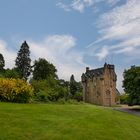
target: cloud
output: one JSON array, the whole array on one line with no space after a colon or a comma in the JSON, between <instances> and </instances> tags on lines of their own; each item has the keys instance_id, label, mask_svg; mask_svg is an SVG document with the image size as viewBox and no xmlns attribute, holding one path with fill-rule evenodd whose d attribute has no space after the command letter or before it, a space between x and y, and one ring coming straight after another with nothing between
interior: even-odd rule
<instances>
[{"instance_id":1,"label":"cloud","mask_svg":"<svg viewBox=\"0 0 140 140\"><path fill-rule=\"evenodd\" d=\"M95 54L98 58L100 61L100 59L104 59L106 56L105 54L104 56L105 50L103 48L102 44L106 45L106 47L109 52L107 55L114 54L114 55L121 54L125 54L126 56L133 57L133 59L137 59L136 53L140 52L140 27L139 29L140 21L140 1L138 0L128 0L126 3L120 6L118 6L114 8L110 11L101 15L97 23L98 31L100 38L88 45L87 48L95 47L93 48L96 50ZM95 46L95 45L99 47L97 49ZM99 49L100 47L100 51Z\"/></svg>"},{"instance_id":2,"label":"cloud","mask_svg":"<svg viewBox=\"0 0 140 140\"><path fill-rule=\"evenodd\" d=\"M109 52L107 48L105 47L103 47L100 52L96 53L95 56L96 56L100 59L98 60L101 60L107 56Z\"/></svg>"},{"instance_id":3,"label":"cloud","mask_svg":"<svg viewBox=\"0 0 140 140\"><path fill-rule=\"evenodd\" d=\"M8 48L8 47L5 41L1 40L0 41L0 52L3 56L5 61L5 68L13 67L14 65L15 60L16 56L16 53Z\"/></svg>"},{"instance_id":4,"label":"cloud","mask_svg":"<svg viewBox=\"0 0 140 140\"><path fill-rule=\"evenodd\" d=\"M45 58L49 61L55 65L58 71L58 75L59 77L64 79L69 80L71 74L74 74L77 80L80 80L82 72L84 72L85 66L87 66L88 65L83 62L84 53L79 51L76 51L76 40L73 36L69 35L54 35L46 37L44 40L43 40L39 42L28 40L28 41L32 55L31 55L33 60L40 58L38 57Z\"/></svg>"},{"instance_id":5,"label":"cloud","mask_svg":"<svg viewBox=\"0 0 140 140\"><path fill-rule=\"evenodd\" d=\"M66 11L70 11L74 10L79 12L82 13L84 12L86 8L92 7L94 11L95 10L96 10L95 12L97 11L97 7L96 5L102 2L103 2L108 5L111 6L113 6L121 0L73 0L67 4L65 4L64 0L61 0L61 1L57 3L57 6L65 10Z\"/></svg>"},{"instance_id":6,"label":"cloud","mask_svg":"<svg viewBox=\"0 0 140 140\"><path fill-rule=\"evenodd\" d=\"M38 42L37 42L33 40L27 40L28 45L30 46L31 56L32 61L33 61L39 58L44 58L55 65L58 71L58 74L59 78L63 78L64 79L69 80L71 74L74 74L77 81L78 79L78 82L81 78L81 74L85 71L85 66L87 66L88 65L83 62L84 52L76 51L76 40L73 36L69 35L50 35L52 36L48 36L44 39ZM2 53L5 59L6 64L6 68L10 68L14 67L15 63L14 64L17 54L18 53L14 51L9 49L8 45L4 41L0 40L0 48L1 52L0 53ZM21 45L20 43L19 46Z\"/></svg>"},{"instance_id":7,"label":"cloud","mask_svg":"<svg viewBox=\"0 0 140 140\"><path fill-rule=\"evenodd\" d=\"M59 2L55 5L65 10L66 11L71 11L71 9L69 8L70 7L61 2Z\"/></svg>"}]
</instances>

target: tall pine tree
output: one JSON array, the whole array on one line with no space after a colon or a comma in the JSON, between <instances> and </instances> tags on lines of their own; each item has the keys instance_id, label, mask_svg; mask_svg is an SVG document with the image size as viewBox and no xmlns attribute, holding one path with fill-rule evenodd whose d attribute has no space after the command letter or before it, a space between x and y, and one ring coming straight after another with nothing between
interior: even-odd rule
<instances>
[{"instance_id":1,"label":"tall pine tree","mask_svg":"<svg viewBox=\"0 0 140 140\"><path fill-rule=\"evenodd\" d=\"M74 95L76 94L77 90L77 85L75 80L74 75L71 75L70 80L70 91L71 95L75 96Z\"/></svg>"},{"instance_id":2,"label":"tall pine tree","mask_svg":"<svg viewBox=\"0 0 140 140\"><path fill-rule=\"evenodd\" d=\"M0 53L0 70L3 70L5 65L5 63L3 55Z\"/></svg>"},{"instance_id":3,"label":"tall pine tree","mask_svg":"<svg viewBox=\"0 0 140 140\"><path fill-rule=\"evenodd\" d=\"M21 46L21 47L17 55L17 57L15 61L15 64L20 76L21 76L21 78L25 79L26 81L31 72L31 64L30 53L28 43L27 45L26 40Z\"/></svg>"}]
</instances>

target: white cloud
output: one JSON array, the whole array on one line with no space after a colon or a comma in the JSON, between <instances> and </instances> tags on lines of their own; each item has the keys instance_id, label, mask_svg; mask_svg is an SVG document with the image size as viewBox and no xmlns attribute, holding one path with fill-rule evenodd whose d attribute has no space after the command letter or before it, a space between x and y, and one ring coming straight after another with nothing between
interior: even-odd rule
<instances>
[{"instance_id":1,"label":"white cloud","mask_svg":"<svg viewBox=\"0 0 140 140\"><path fill-rule=\"evenodd\" d=\"M65 10L66 11L70 11L72 9L68 8L70 7L61 2L59 2L55 5Z\"/></svg>"},{"instance_id":2,"label":"white cloud","mask_svg":"<svg viewBox=\"0 0 140 140\"><path fill-rule=\"evenodd\" d=\"M120 50L117 50L116 53L128 53L133 51L135 49L132 47L126 47Z\"/></svg>"},{"instance_id":3,"label":"white cloud","mask_svg":"<svg viewBox=\"0 0 140 140\"><path fill-rule=\"evenodd\" d=\"M30 47L31 54L31 58L33 61L39 58L44 58L55 65L58 71L58 74L59 78L63 78L64 79L69 80L71 74L74 74L77 81L78 79L78 82L81 78L81 74L85 71L85 66L87 66L88 65L83 62L84 53L79 51L78 52L75 50L76 44L76 40L73 36L69 35L51 35L53 36L48 36L43 40L42 40L39 42L37 42L33 40L27 40L27 42ZM0 53L2 53L5 59L6 64L6 68L10 68L14 67L15 63L14 64L17 54L17 52L10 50L9 49L5 41L0 40Z\"/></svg>"},{"instance_id":4,"label":"white cloud","mask_svg":"<svg viewBox=\"0 0 140 140\"><path fill-rule=\"evenodd\" d=\"M103 46L100 44L104 43L107 47L106 47L109 51L108 55L110 55L110 53L115 54L125 54L133 57L133 59L137 58L136 53L140 52L140 27L139 29L140 21L140 1L138 0L128 0L126 3L120 6L113 8L111 11L104 14L100 17L97 23L98 29L99 27L99 32L100 38L98 39L94 42L87 46L87 48L93 47L97 44L98 48L95 47L94 49L96 50L95 55L100 59L102 58L103 60L106 56L105 54L104 56ZM110 45L107 45L106 42L108 43L108 41ZM100 53L98 53L99 51L99 47L100 49ZM105 57L100 57L103 56Z\"/></svg>"},{"instance_id":5,"label":"white cloud","mask_svg":"<svg viewBox=\"0 0 140 140\"><path fill-rule=\"evenodd\" d=\"M125 70L117 68L116 69L117 79L117 84L116 82L117 85L117 89L121 92L119 93L124 93L124 91L122 87L123 83L123 71Z\"/></svg>"},{"instance_id":6,"label":"white cloud","mask_svg":"<svg viewBox=\"0 0 140 140\"><path fill-rule=\"evenodd\" d=\"M3 56L5 61L5 68L13 67L14 65L15 60L16 56L16 53L8 48L6 42L2 40L0 40L0 52Z\"/></svg>"},{"instance_id":7,"label":"white cloud","mask_svg":"<svg viewBox=\"0 0 140 140\"><path fill-rule=\"evenodd\" d=\"M100 59L98 60L101 60L107 56L109 52L107 48L105 47L104 47L99 51L101 52L96 53L95 56L96 56Z\"/></svg>"},{"instance_id":8,"label":"white cloud","mask_svg":"<svg viewBox=\"0 0 140 140\"><path fill-rule=\"evenodd\" d=\"M38 57L45 58L49 61L55 65L58 71L58 76L61 78L69 80L71 74L74 74L77 80L80 80L82 72L84 72L85 66L86 65L83 61L83 59L84 53L75 50L76 44L76 39L73 37L69 35L52 35L54 36L49 36L44 39L44 40L40 42L32 41L29 40L28 42L29 42L30 49L32 53L32 59L34 60L40 58Z\"/></svg>"},{"instance_id":9,"label":"white cloud","mask_svg":"<svg viewBox=\"0 0 140 140\"><path fill-rule=\"evenodd\" d=\"M57 3L57 6L65 10L66 11L76 10L77 11L81 13L83 13L86 8L93 7L93 10L98 10L95 8L98 3L103 2L106 4L109 4L107 5L112 6L119 2L121 0L73 0L70 2L68 3L70 4L64 4L64 0L61 0L61 1Z\"/></svg>"},{"instance_id":10,"label":"white cloud","mask_svg":"<svg viewBox=\"0 0 140 140\"><path fill-rule=\"evenodd\" d=\"M86 4L85 6L84 2L81 2L80 0L77 0L73 1L73 3L71 5L72 8L80 12L83 12L85 8Z\"/></svg>"}]
</instances>

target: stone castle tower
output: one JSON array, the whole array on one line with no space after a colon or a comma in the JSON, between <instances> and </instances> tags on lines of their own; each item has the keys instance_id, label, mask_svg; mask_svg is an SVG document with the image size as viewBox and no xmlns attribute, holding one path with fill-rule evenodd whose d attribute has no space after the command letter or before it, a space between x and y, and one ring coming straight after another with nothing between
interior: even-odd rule
<instances>
[{"instance_id":1,"label":"stone castle tower","mask_svg":"<svg viewBox=\"0 0 140 140\"><path fill-rule=\"evenodd\" d=\"M81 79L82 77L83 93L83 98L85 102L91 103L99 105L108 106L112 106L117 104L118 102L119 93L116 87L117 76L115 72L115 67L114 65L106 64L105 62L104 67L96 69L90 70L87 66L85 74L83 72Z\"/></svg>"}]
</instances>

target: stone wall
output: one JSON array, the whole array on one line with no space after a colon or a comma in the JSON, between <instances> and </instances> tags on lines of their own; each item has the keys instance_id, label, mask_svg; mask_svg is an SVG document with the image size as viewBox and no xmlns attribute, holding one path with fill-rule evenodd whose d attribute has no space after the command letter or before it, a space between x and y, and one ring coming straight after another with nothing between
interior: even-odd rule
<instances>
[{"instance_id":1,"label":"stone wall","mask_svg":"<svg viewBox=\"0 0 140 140\"><path fill-rule=\"evenodd\" d=\"M99 69L95 70L96 74L94 72L94 70L91 70L90 72L89 67L86 71L85 76L84 74L82 75L83 91L83 97L84 101L90 103L100 105L107 106L111 106L116 105L116 96L117 98L116 89L116 74L113 65L109 65L105 64L103 68L103 72L102 74L98 74L98 70ZM91 76L92 75L94 76Z\"/></svg>"}]
</instances>

